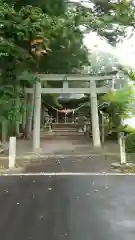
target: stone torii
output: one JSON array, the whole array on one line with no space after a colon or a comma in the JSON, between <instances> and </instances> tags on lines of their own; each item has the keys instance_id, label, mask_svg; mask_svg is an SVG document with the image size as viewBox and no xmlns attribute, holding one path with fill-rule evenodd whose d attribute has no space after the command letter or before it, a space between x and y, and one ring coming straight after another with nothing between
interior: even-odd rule
<instances>
[{"instance_id":1,"label":"stone torii","mask_svg":"<svg viewBox=\"0 0 135 240\"><path fill-rule=\"evenodd\" d=\"M57 75L55 74L36 74L36 77L40 80L38 81L37 81L33 88L26 88L26 93L29 93L34 94L34 109L33 130L33 151L37 153L40 149L40 129L41 107L41 94L53 94L53 93L57 94L66 93L79 94L83 94L85 93L90 94L91 109L92 123L92 129L93 143L94 147L101 147L100 135L99 124L98 107L97 98L97 94L103 93L107 93L110 89L110 88L105 86L96 88L96 81L112 81L116 75L98 76L91 76L88 74L80 74L66 75L66 79L64 74ZM60 81L64 84L62 88L42 88L42 82L45 81ZM70 81L82 81L89 82L89 87L85 88L69 88L68 84L69 82Z\"/></svg>"}]
</instances>

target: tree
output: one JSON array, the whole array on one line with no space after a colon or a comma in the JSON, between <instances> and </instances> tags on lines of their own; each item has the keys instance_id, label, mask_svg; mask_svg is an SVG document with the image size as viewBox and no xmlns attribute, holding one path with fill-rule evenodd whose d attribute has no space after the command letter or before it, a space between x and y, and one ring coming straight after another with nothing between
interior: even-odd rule
<instances>
[{"instance_id":1,"label":"tree","mask_svg":"<svg viewBox=\"0 0 135 240\"><path fill-rule=\"evenodd\" d=\"M72 6L77 9L80 14L81 17L78 17L79 23L83 26L84 32L96 31L99 35L106 38L111 44L115 45L117 41L119 41L121 37L123 37L126 33L129 26L133 28L134 28L134 17L135 15L134 0L128 0L130 1L124 0L117 1L109 0L93 0L83 1L79 0L81 1L68 1L72 2Z\"/></svg>"},{"instance_id":2,"label":"tree","mask_svg":"<svg viewBox=\"0 0 135 240\"><path fill-rule=\"evenodd\" d=\"M21 106L20 101L23 96L22 87L23 81L20 81L19 77L24 70L30 70L34 69L37 65L37 58L44 53L46 54L48 50L48 41L51 23L52 19L42 12L41 8L33 7L29 6L23 7L17 12L13 6L10 6L2 1L0 1L0 10L1 24L0 28L1 32L0 51L1 51L0 58L0 67L1 71L0 82L1 82L0 101L8 103L7 111L4 116L8 120L14 124L18 121L18 115L21 111ZM32 78L30 84L34 84L34 78ZM1 93L4 89L4 95Z\"/></svg>"},{"instance_id":3,"label":"tree","mask_svg":"<svg viewBox=\"0 0 135 240\"><path fill-rule=\"evenodd\" d=\"M128 117L129 117L129 112L131 112L131 102L133 102L134 98L133 94L133 90L131 87L127 87L127 88L115 91L110 92L104 95L103 100L104 101L108 103L109 103L109 107L107 109L107 113L109 114L110 124L110 129L115 128L118 132L121 126L123 120Z\"/></svg>"},{"instance_id":4,"label":"tree","mask_svg":"<svg viewBox=\"0 0 135 240\"><path fill-rule=\"evenodd\" d=\"M99 23L100 21L99 28L95 26L96 27L99 34L107 39L111 43L115 45L118 40L119 42L120 37L125 35L128 27L133 27L134 29L135 12L135 8L134 0L122 0L118 1L108 0L101 1L103 0L99 0L93 1L95 0L91 0L88 2L93 2L93 13L97 19L98 17Z\"/></svg>"},{"instance_id":5,"label":"tree","mask_svg":"<svg viewBox=\"0 0 135 240\"><path fill-rule=\"evenodd\" d=\"M37 6L42 8L44 12L52 16L57 16L64 15L67 10L71 9L77 13L76 16L77 25L85 26L84 31L96 31L102 36L109 40L111 43L115 44L119 37L123 35L126 31L126 27L130 26L134 28L134 16L135 8L134 0L122 0L118 1L108 0L103 0L105 1L99 0L78 1L70 0L71 1L65 0L39 0L38 2L34 0L23 1L21 0L5 0L10 4L14 3L17 8L19 8L22 6L30 5Z\"/></svg>"},{"instance_id":6,"label":"tree","mask_svg":"<svg viewBox=\"0 0 135 240\"><path fill-rule=\"evenodd\" d=\"M43 11L45 13L52 16L59 16L64 13L65 13L66 9L66 7L67 5L65 0L55 0L55 2L54 4L54 0L38 0L40 1L32 0L6 0L7 3L12 5L13 3L14 5L17 10L21 8L22 6L26 6L30 5L34 7L40 7Z\"/></svg>"},{"instance_id":7,"label":"tree","mask_svg":"<svg viewBox=\"0 0 135 240\"><path fill-rule=\"evenodd\" d=\"M13 125L17 120L17 116L12 116L13 113L20 113L21 105L20 106L21 95L23 99L22 87L28 86L32 86L36 79L32 78L27 81L20 81L20 76L23 71L32 71L36 69L36 72L42 71L49 72L62 72L60 66L61 62L59 61L59 65L55 64L59 60L58 55L63 55L63 63L66 58L65 65L63 66L65 72L71 72L79 68L85 63L87 62L87 50L83 46L83 37L80 30L76 28L73 11L68 12L63 16L58 17L46 14L41 8L29 6L22 7L17 10L14 6L11 6L0 0L1 26L1 32L2 40L0 44L1 54L0 58L1 62L0 69L1 67L1 85L5 92L6 87L11 94L7 96L13 107L12 114L10 114L10 109L6 110L10 116L10 121L13 120ZM48 53L49 47L52 47L48 57L45 57L43 63L41 56ZM17 111L13 111L15 106L16 106ZM1 101L3 101L3 95L1 95ZM71 31L69 31L69 27L71 24ZM50 57L51 55L51 60L49 63ZM53 58L53 64L51 63ZM54 100L56 102L55 97Z\"/></svg>"},{"instance_id":8,"label":"tree","mask_svg":"<svg viewBox=\"0 0 135 240\"><path fill-rule=\"evenodd\" d=\"M113 3L109 0L107 7L100 1L95 1L93 7L88 8L79 4L70 5L68 1L60 0L55 0L56 5L53 0L45 0L47 1L40 0L38 3L33 0L25 1L15 1L15 6L12 6L12 0L7 4L0 0L1 32L1 36L2 38L0 44L1 54L0 58L1 78L1 84L2 88L10 90L10 97L7 93L12 106L16 106L18 110L19 102L23 102L24 95L23 94L22 88L27 85L32 86L36 79L32 78L27 81L20 81L19 76L24 70L49 73L69 73L81 71L84 65L88 65L89 62L87 49L83 45L83 29L88 31L95 30L101 35L105 36L111 42L115 40L111 39L117 24L120 32L123 33L123 26L127 26L132 25L128 22L133 18L133 14L129 14L127 19L126 14L131 8L129 4L127 5L125 1L120 1L120 3ZM124 14L121 14L121 9L125 9ZM56 83L51 82L51 86L55 86ZM57 102L55 96L53 96L55 104ZM2 94L1 101L5 98ZM20 113L21 111L21 103L20 105ZM11 101L13 97L15 100ZM31 4L31 6L26 4Z\"/></svg>"}]
</instances>

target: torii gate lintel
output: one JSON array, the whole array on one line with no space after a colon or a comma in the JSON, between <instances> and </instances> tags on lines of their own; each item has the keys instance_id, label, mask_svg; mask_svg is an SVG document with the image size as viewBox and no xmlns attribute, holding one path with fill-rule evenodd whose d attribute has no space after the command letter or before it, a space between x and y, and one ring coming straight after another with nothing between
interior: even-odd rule
<instances>
[{"instance_id":1,"label":"torii gate lintel","mask_svg":"<svg viewBox=\"0 0 135 240\"><path fill-rule=\"evenodd\" d=\"M94 147L101 147L100 135L99 124L98 109L97 98L97 94L104 93L108 92L110 89L106 87L97 88L96 85L96 81L107 80L113 80L114 75L106 76L97 76L92 77L88 75L66 75L66 78L63 78L63 75L45 75L39 74L38 77L40 77L41 81L36 82L35 87L32 89L26 89L26 92L29 93L34 94L35 101L33 102L35 103L34 110L34 118L33 139L33 148L34 152L35 152L39 151L40 147L40 125L41 105L41 94L54 93L73 93L77 94L82 93L88 93L90 94L91 104L92 126L92 130L93 142ZM54 81L54 79L57 81L62 81L63 83L63 88L42 88L41 86L41 82L44 81ZM68 81L88 81L90 84L88 88L69 88L68 85Z\"/></svg>"}]
</instances>

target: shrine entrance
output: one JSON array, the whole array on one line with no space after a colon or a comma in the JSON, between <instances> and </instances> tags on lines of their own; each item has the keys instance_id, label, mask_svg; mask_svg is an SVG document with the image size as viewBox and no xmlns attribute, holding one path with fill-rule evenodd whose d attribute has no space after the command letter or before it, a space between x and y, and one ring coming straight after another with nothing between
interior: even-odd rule
<instances>
[{"instance_id":1,"label":"shrine entrance","mask_svg":"<svg viewBox=\"0 0 135 240\"><path fill-rule=\"evenodd\" d=\"M41 94L89 94L90 96L91 115L92 129L93 146L96 147L101 147L100 135L99 124L98 107L97 94L101 94L106 93L111 89L110 84L111 82L111 87L115 75L109 74L111 75L101 76L91 76L88 74L81 75L81 74L66 75L44 74L36 74L38 75L34 75L40 80L36 82L36 83L33 88L26 88L26 93L33 94L34 98L34 109L33 130L33 150L34 152L38 152L40 148L40 135L41 113ZM56 123L58 123L59 118L59 114L63 114L64 117L63 120L66 125L67 122L67 116L69 113L72 115L72 119L74 122L74 115L76 110L77 112L78 107L74 109L56 109ZM49 81L61 81L63 86L62 88L55 88L43 87L44 85L43 83ZM77 87L72 88L68 86L71 81L78 81L86 82L88 87L76 88ZM98 81L102 81L106 83L105 86L102 83L101 87L97 87L96 81L97 83Z\"/></svg>"},{"instance_id":2,"label":"shrine entrance","mask_svg":"<svg viewBox=\"0 0 135 240\"><path fill-rule=\"evenodd\" d=\"M46 107L50 110L45 110L49 113L47 113L48 117L50 113L50 116L52 116L53 122L53 123L55 122L57 124L61 124L59 123L66 124L72 124L76 122L79 111L79 110L85 106L87 102L82 104L81 105L76 103L76 107L78 104L79 106L75 108L72 108L71 104L63 104L63 101L62 103L63 107L62 109L56 108L53 106L47 103L45 103ZM70 99L69 102L71 101ZM53 111L53 115L52 113Z\"/></svg>"}]
</instances>

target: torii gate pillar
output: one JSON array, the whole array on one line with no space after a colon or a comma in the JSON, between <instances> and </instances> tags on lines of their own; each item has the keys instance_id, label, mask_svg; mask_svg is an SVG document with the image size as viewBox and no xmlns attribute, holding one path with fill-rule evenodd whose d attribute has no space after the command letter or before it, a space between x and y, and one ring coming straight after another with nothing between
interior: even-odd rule
<instances>
[{"instance_id":1,"label":"torii gate pillar","mask_svg":"<svg viewBox=\"0 0 135 240\"><path fill-rule=\"evenodd\" d=\"M101 147L100 135L99 124L98 108L97 99L96 87L96 83L93 79L91 82L90 80L91 95L90 93L91 107L91 113L92 127L92 131L93 143L94 147L99 147L97 148Z\"/></svg>"},{"instance_id":2,"label":"torii gate pillar","mask_svg":"<svg viewBox=\"0 0 135 240\"><path fill-rule=\"evenodd\" d=\"M33 151L35 152L39 152L40 150L40 128L41 118L40 120L41 116L41 84L40 82L36 82L34 92L34 114L33 131Z\"/></svg>"}]
</instances>

